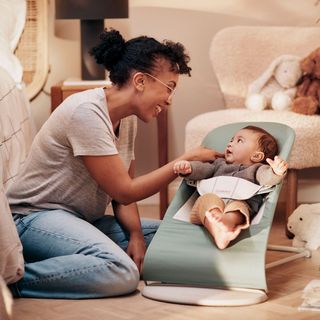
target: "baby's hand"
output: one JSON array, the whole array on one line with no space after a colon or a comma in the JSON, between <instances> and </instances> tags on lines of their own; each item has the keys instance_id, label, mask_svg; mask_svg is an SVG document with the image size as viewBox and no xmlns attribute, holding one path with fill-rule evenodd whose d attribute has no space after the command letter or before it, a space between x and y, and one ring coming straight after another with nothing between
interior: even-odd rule
<instances>
[{"instance_id":1,"label":"baby's hand","mask_svg":"<svg viewBox=\"0 0 320 320\"><path fill-rule=\"evenodd\" d=\"M176 161L178 162L174 163L173 170L175 174L180 174L185 175L191 173L192 170L190 162L185 160L180 160L182 161Z\"/></svg>"},{"instance_id":2,"label":"baby's hand","mask_svg":"<svg viewBox=\"0 0 320 320\"><path fill-rule=\"evenodd\" d=\"M275 156L274 160L270 159L271 158L266 159L267 162L271 167L275 174L279 176L283 176L286 172L288 168L288 163L284 160L279 157L280 156Z\"/></svg>"}]
</instances>

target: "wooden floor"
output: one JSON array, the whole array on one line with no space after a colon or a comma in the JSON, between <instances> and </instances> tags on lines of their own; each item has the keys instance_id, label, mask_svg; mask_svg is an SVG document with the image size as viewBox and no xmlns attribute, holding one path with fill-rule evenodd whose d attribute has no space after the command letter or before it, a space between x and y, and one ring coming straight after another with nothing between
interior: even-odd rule
<instances>
[{"instance_id":1,"label":"wooden floor","mask_svg":"<svg viewBox=\"0 0 320 320\"><path fill-rule=\"evenodd\" d=\"M123 320L140 319L166 320L211 319L263 320L268 319L272 320L283 319L287 320L300 319L320 319L320 312L299 312L298 308L302 301L302 290L309 281L320 277L319 267L320 263L320 252L313 252L312 258L303 258L284 265L267 270L268 294L269 299L263 303L250 306L238 307L204 307L172 304L154 301L142 297L140 291L144 285L141 281L137 291L129 296L105 299L85 300L62 300L16 299L14 303L14 309L13 320L73 320L119 319ZM286 238L284 231L284 223L277 212L273 225L270 238L270 244L291 245L291 241ZM267 263L285 255L282 253L267 252ZM145 217L151 215L144 213Z\"/></svg>"}]
</instances>

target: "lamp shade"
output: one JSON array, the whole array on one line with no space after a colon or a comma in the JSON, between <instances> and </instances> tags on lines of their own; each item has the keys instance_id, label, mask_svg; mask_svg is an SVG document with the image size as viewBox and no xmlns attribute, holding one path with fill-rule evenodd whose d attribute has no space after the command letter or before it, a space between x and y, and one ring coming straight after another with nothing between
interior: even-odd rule
<instances>
[{"instance_id":1,"label":"lamp shade","mask_svg":"<svg viewBox=\"0 0 320 320\"><path fill-rule=\"evenodd\" d=\"M81 71L83 80L100 80L105 79L105 71L103 67L97 64L94 60L94 58L89 55L89 50L97 44L99 35L104 29L104 18L128 18L128 0L55 0L55 13L56 19L81 19Z\"/></svg>"},{"instance_id":2,"label":"lamp shade","mask_svg":"<svg viewBox=\"0 0 320 320\"><path fill-rule=\"evenodd\" d=\"M96 20L108 18L128 18L128 0L55 0L56 12L56 19L69 19L92 20Z\"/></svg>"}]
</instances>

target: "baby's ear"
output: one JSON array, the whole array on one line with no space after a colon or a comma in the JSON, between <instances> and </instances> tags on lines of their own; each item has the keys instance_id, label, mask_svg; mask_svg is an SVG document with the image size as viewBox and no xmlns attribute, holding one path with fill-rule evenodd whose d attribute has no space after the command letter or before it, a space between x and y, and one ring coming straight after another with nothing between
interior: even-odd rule
<instances>
[{"instance_id":1,"label":"baby's ear","mask_svg":"<svg viewBox=\"0 0 320 320\"><path fill-rule=\"evenodd\" d=\"M263 152L261 151L256 151L252 154L251 159L251 161L255 163L258 163L263 161L265 156Z\"/></svg>"}]
</instances>

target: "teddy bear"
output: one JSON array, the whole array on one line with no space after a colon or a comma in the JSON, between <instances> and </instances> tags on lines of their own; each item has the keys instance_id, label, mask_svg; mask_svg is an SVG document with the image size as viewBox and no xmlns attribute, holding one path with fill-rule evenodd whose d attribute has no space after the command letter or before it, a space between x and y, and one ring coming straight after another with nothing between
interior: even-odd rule
<instances>
[{"instance_id":1,"label":"teddy bear","mask_svg":"<svg viewBox=\"0 0 320 320\"><path fill-rule=\"evenodd\" d=\"M294 234L293 243L292 243L294 247L305 247L311 250L317 250L320 246L320 231L319 233L320 225L320 202L315 204L303 204L297 207L289 217L287 225L289 231Z\"/></svg>"},{"instance_id":2,"label":"teddy bear","mask_svg":"<svg viewBox=\"0 0 320 320\"><path fill-rule=\"evenodd\" d=\"M301 69L303 74L301 78L298 83L296 95L292 105L292 111L306 115L312 115L320 112L320 47L319 47L302 60L300 64Z\"/></svg>"},{"instance_id":3,"label":"teddy bear","mask_svg":"<svg viewBox=\"0 0 320 320\"><path fill-rule=\"evenodd\" d=\"M249 109L255 111L260 111L266 108L270 107L275 110L285 110L291 108L292 101L295 96L297 87L296 86L297 81L300 79L302 74L300 66L300 62L301 58L293 55L281 55L272 61L268 67L259 78L258 78L249 85L245 105Z\"/></svg>"}]
</instances>

